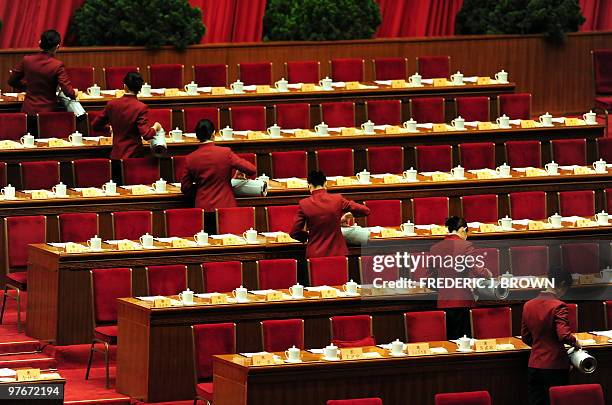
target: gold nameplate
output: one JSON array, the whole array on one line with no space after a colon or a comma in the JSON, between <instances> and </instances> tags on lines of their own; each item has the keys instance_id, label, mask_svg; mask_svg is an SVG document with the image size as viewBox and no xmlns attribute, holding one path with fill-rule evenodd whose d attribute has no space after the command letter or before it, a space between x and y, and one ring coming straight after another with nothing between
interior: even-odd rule
<instances>
[{"instance_id":1,"label":"gold nameplate","mask_svg":"<svg viewBox=\"0 0 612 405\"><path fill-rule=\"evenodd\" d=\"M545 176L547 175L547 171L543 169L528 167L525 173L527 177L532 177Z\"/></svg>"},{"instance_id":2,"label":"gold nameplate","mask_svg":"<svg viewBox=\"0 0 612 405\"><path fill-rule=\"evenodd\" d=\"M31 199L37 200L40 199L46 199L48 198L48 194L46 190L34 190L31 194Z\"/></svg>"},{"instance_id":3,"label":"gold nameplate","mask_svg":"<svg viewBox=\"0 0 612 405\"><path fill-rule=\"evenodd\" d=\"M493 173L486 171L479 171L475 174L477 174L477 179L491 179L496 177L493 174Z\"/></svg>"},{"instance_id":4,"label":"gold nameplate","mask_svg":"<svg viewBox=\"0 0 612 405\"><path fill-rule=\"evenodd\" d=\"M266 295L266 301L279 301L283 300L283 294L279 291L276 291L272 292L268 292Z\"/></svg>"},{"instance_id":5,"label":"gold nameplate","mask_svg":"<svg viewBox=\"0 0 612 405\"><path fill-rule=\"evenodd\" d=\"M100 196L104 194L102 190L92 187L90 188L85 188L81 190L81 193L83 197L95 197Z\"/></svg>"},{"instance_id":6,"label":"gold nameplate","mask_svg":"<svg viewBox=\"0 0 612 405\"><path fill-rule=\"evenodd\" d=\"M178 88L166 88L164 92L164 96L169 97L178 97L180 94L180 92Z\"/></svg>"},{"instance_id":7,"label":"gold nameplate","mask_svg":"<svg viewBox=\"0 0 612 405\"><path fill-rule=\"evenodd\" d=\"M117 249L121 251L132 250L136 250L137 248L137 244L131 241L120 241L117 245Z\"/></svg>"},{"instance_id":8,"label":"gold nameplate","mask_svg":"<svg viewBox=\"0 0 612 405\"><path fill-rule=\"evenodd\" d=\"M592 168L580 166L579 167L575 167L573 171L574 174L579 175L595 174L596 172Z\"/></svg>"},{"instance_id":9,"label":"gold nameplate","mask_svg":"<svg viewBox=\"0 0 612 405\"><path fill-rule=\"evenodd\" d=\"M111 137L101 137L99 140L99 145L112 145L113 141L112 143L113 138Z\"/></svg>"},{"instance_id":10,"label":"gold nameplate","mask_svg":"<svg viewBox=\"0 0 612 405\"><path fill-rule=\"evenodd\" d=\"M388 175L384 175L383 178L383 183L386 184L396 184L401 182L402 177L396 175L390 174Z\"/></svg>"},{"instance_id":11,"label":"gold nameplate","mask_svg":"<svg viewBox=\"0 0 612 405\"><path fill-rule=\"evenodd\" d=\"M529 221L528 224L528 229L531 230L541 230L545 229L545 225L544 222L540 221Z\"/></svg>"},{"instance_id":12,"label":"gold nameplate","mask_svg":"<svg viewBox=\"0 0 612 405\"><path fill-rule=\"evenodd\" d=\"M447 181L452 179L452 177L450 174L446 173L433 173L431 177L432 179L432 181Z\"/></svg>"},{"instance_id":13,"label":"gold nameplate","mask_svg":"<svg viewBox=\"0 0 612 405\"><path fill-rule=\"evenodd\" d=\"M278 242L288 243L296 241L288 234L283 232L282 232L277 235L276 240Z\"/></svg>"},{"instance_id":14,"label":"gold nameplate","mask_svg":"<svg viewBox=\"0 0 612 405\"><path fill-rule=\"evenodd\" d=\"M226 88L222 87L212 87L211 90L211 94L214 95L225 95L226 93Z\"/></svg>"},{"instance_id":15,"label":"gold nameplate","mask_svg":"<svg viewBox=\"0 0 612 405\"><path fill-rule=\"evenodd\" d=\"M51 138L53 139L49 139L48 145L50 146L48 147L63 147L72 146L72 144L62 139L61 139Z\"/></svg>"},{"instance_id":16,"label":"gold nameplate","mask_svg":"<svg viewBox=\"0 0 612 405\"><path fill-rule=\"evenodd\" d=\"M0 149L15 149L20 148L21 144L14 141L8 140L2 140L4 141L0 141Z\"/></svg>"},{"instance_id":17,"label":"gold nameplate","mask_svg":"<svg viewBox=\"0 0 612 405\"><path fill-rule=\"evenodd\" d=\"M360 347L354 347L352 348L341 348L340 351L340 356L342 360L354 360L363 358L363 349Z\"/></svg>"},{"instance_id":18,"label":"gold nameplate","mask_svg":"<svg viewBox=\"0 0 612 405\"><path fill-rule=\"evenodd\" d=\"M593 221L589 219L578 219L575 226L580 228L587 227L591 227L598 226L597 222Z\"/></svg>"},{"instance_id":19,"label":"gold nameplate","mask_svg":"<svg viewBox=\"0 0 612 405\"><path fill-rule=\"evenodd\" d=\"M496 339L484 339L480 340L475 340L475 352L495 351L497 350L497 346Z\"/></svg>"},{"instance_id":20,"label":"gold nameplate","mask_svg":"<svg viewBox=\"0 0 612 405\"><path fill-rule=\"evenodd\" d=\"M565 118L564 124L567 126L576 126L581 124L580 120L577 118Z\"/></svg>"},{"instance_id":21,"label":"gold nameplate","mask_svg":"<svg viewBox=\"0 0 612 405\"><path fill-rule=\"evenodd\" d=\"M579 278L579 284L595 284L596 280L595 275L593 274L587 274L583 275L580 275Z\"/></svg>"},{"instance_id":22,"label":"gold nameplate","mask_svg":"<svg viewBox=\"0 0 612 405\"><path fill-rule=\"evenodd\" d=\"M303 188L307 187L307 182L303 180L299 179L289 179L286 184L287 184L287 188Z\"/></svg>"},{"instance_id":23,"label":"gold nameplate","mask_svg":"<svg viewBox=\"0 0 612 405\"><path fill-rule=\"evenodd\" d=\"M40 379L40 369L38 368L24 368L20 369L16 369L16 381L34 381Z\"/></svg>"},{"instance_id":24,"label":"gold nameplate","mask_svg":"<svg viewBox=\"0 0 612 405\"><path fill-rule=\"evenodd\" d=\"M149 194L151 193L151 189L150 191L149 187L142 185L134 185L131 189L131 190L132 195L144 195Z\"/></svg>"},{"instance_id":25,"label":"gold nameplate","mask_svg":"<svg viewBox=\"0 0 612 405\"><path fill-rule=\"evenodd\" d=\"M444 123L440 124L433 124L432 130L434 131L432 132L447 132L447 128L446 124L442 124Z\"/></svg>"},{"instance_id":26,"label":"gold nameplate","mask_svg":"<svg viewBox=\"0 0 612 405\"><path fill-rule=\"evenodd\" d=\"M392 80L391 83L391 87L394 88L403 88L407 87L406 81L403 79L399 79L397 80Z\"/></svg>"},{"instance_id":27,"label":"gold nameplate","mask_svg":"<svg viewBox=\"0 0 612 405\"><path fill-rule=\"evenodd\" d=\"M337 296L337 290L333 289L325 289L320 291L321 298L336 298Z\"/></svg>"},{"instance_id":28,"label":"gold nameplate","mask_svg":"<svg viewBox=\"0 0 612 405\"><path fill-rule=\"evenodd\" d=\"M302 92L312 92L316 91L316 88L314 83L303 83L301 89Z\"/></svg>"},{"instance_id":29,"label":"gold nameplate","mask_svg":"<svg viewBox=\"0 0 612 405\"><path fill-rule=\"evenodd\" d=\"M536 126L536 122L533 120L521 120L521 128L535 128Z\"/></svg>"},{"instance_id":30,"label":"gold nameplate","mask_svg":"<svg viewBox=\"0 0 612 405\"><path fill-rule=\"evenodd\" d=\"M490 122L479 122L477 127L479 131L480 130L493 130L493 124Z\"/></svg>"},{"instance_id":31,"label":"gold nameplate","mask_svg":"<svg viewBox=\"0 0 612 405\"><path fill-rule=\"evenodd\" d=\"M480 85L487 85L491 84L491 78L489 77L477 77L477 84Z\"/></svg>"},{"instance_id":32,"label":"gold nameplate","mask_svg":"<svg viewBox=\"0 0 612 405\"><path fill-rule=\"evenodd\" d=\"M381 231L381 237L384 238L389 238L398 237L402 235L401 233L394 229L388 228L382 228Z\"/></svg>"},{"instance_id":33,"label":"gold nameplate","mask_svg":"<svg viewBox=\"0 0 612 405\"><path fill-rule=\"evenodd\" d=\"M431 229L431 235L445 235L448 233L448 229L446 227L438 225L434 225Z\"/></svg>"},{"instance_id":34,"label":"gold nameplate","mask_svg":"<svg viewBox=\"0 0 612 405\"><path fill-rule=\"evenodd\" d=\"M479 229L480 232L497 232L497 226L494 224L480 224Z\"/></svg>"},{"instance_id":35,"label":"gold nameplate","mask_svg":"<svg viewBox=\"0 0 612 405\"><path fill-rule=\"evenodd\" d=\"M448 84L448 80L447 82L446 78L434 78L433 81L433 86L436 87L447 86Z\"/></svg>"},{"instance_id":36,"label":"gold nameplate","mask_svg":"<svg viewBox=\"0 0 612 405\"><path fill-rule=\"evenodd\" d=\"M87 250L87 249L88 248L83 245L76 243L75 243L70 242L66 243L65 248L66 253L81 253Z\"/></svg>"},{"instance_id":37,"label":"gold nameplate","mask_svg":"<svg viewBox=\"0 0 612 405\"><path fill-rule=\"evenodd\" d=\"M244 244L247 242L245 240L237 236L229 236L231 237L224 238L223 241L223 245L239 245Z\"/></svg>"},{"instance_id":38,"label":"gold nameplate","mask_svg":"<svg viewBox=\"0 0 612 405\"><path fill-rule=\"evenodd\" d=\"M172 242L172 247L175 248L183 248L190 247L190 241L189 241L185 239L180 238L176 239L173 239Z\"/></svg>"},{"instance_id":39,"label":"gold nameplate","mask_svg":"<svg viewBox=\"0 0 612 405\"><path fill-rule=\"evenodd\" d=\"M297 129L294 133L295 137L307 137L311 136L311 132L308 130L301 129Z\"/></svg>"},{"instance_id":40,"label":"gold nameplate","mask_svg":"<svg viewBox=\"0 0 612 405\"><path fill-rule=\"evenodd\" d=\"M356 132L356 129L351 127L352 128L348 128L344 127L341 130L341 135L346 136L354 136Z\"/></svg>"},{"instance_id":41,"label":"gold nameplate","mask_svg":"<svg viewBox=\"0 0 612 405\"><path fill-rule=\"evenodd\" d=\"M431 350L429 344L430 343L416 343L412 344L407 344L407 352L409 356L418 356L429 355L431 354Z\"/></svg>"},{"instance_id":42,"label":"gold nameplate","mask_svg":"<svg viewBox=\"0 0 612 405\"><path fill-rule=\"evenodd\" d=\"M256 88L256 93L269 93L271 92L271 88L270 85L257 85Z\"/></svg>"},{"instance_id":43,"label":"gold nameplate","mask_svg":"<svg viewBox=\"0 0 612 405\"><path fill-rule=\"evenodd\" d=\"M117 89L116 91L115 89L115 97L118 98L122 97L125 93L125 92L126 91Z\"/></svg>"},{"instance_id":44,"label":"gold nameplate","mask_svg":"<svg viewBox=\"0 0 612 405\"><path fill-rule=\"evenodd\" d=\"M153 303L153 307L156 308L167 308L171 306L171 300L168 298L164 298L166 297L162 298L159 298L154 300Z\"/></svg>"},{"instance_id":45,"label":"gold nameplate","mask_svg":"<svg viewBox=\"0 0 612 405\"><path fill-rule=\"evenodd\" d=\"M357 183L357 180L354 179L349 177L340 177L336 179L336 185L339 186L345 186L352 185Z\"/></svg>"},{"instance_id":46,"label":"gold nameplate","mask_svg":"<svg viewBox=\"0 0 612 405\"><path fill-rule=\"evenodd\" d=\"M260 354L254 354L251 359L252 361L252 365L255 366L266 366L273 365L275 364L274 357L272 353L262 353Z\"/></svg>"},{"instance_id":47,"label":"gold nameplate","mask_svg":"<svg viewBox=\"0 0 612 405\"><path fill-rule=\"evenodd\" d=\"M360 89L360 83L358 82L354 82L355 81L351 82L346 82L346 84L345 88L348 90L356 90Z\"/></svg>"},{"instance_id":48,"label":"gold nameplate","mask_svg":"<svg viewBox=\"0 0 612 405\"><path fill-rule=\"evenodd\" d=\"M385 133L388 134L400 134L401 132L401 128L398 126L391 126L385 128Z\"/></svg>"},{"instance_id":49,"label":"gold nameplate","mask_svg":"<svg viewBox=\"0 0 612 405\"><path fill-rule=\"evenodd\" d=\"M211 304L215 305L224 304L228 303L228 296L225 294L214 294L216 295L211 295L209 299Z\"/></svg>"}]
</instances>

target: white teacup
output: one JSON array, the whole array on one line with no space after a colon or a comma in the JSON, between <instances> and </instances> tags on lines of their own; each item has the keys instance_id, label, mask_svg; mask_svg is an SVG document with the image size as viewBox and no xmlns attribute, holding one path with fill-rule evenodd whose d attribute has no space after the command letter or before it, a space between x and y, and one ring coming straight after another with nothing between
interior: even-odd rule
<instances>
[{"instance_id":1,"label":"white teacup","mask_svg":"<svg viewBox=\"0 0 612 405\"><path fill-rule=\"evenodd\" d=\"M106 195L114 195L117 193L116 190L116 183L114 183L111 179L109 182L105 183L102 187L102 189Z\"/></svg>"},{"instance_id":2,"label":"white teacup","mask_svg":"<svg viewBox=\"0 0 612 405\"><path fill-rule=\"evenodd\" d=\"M419 73L415 73L415 74L409 77L409 83L413 85L414 86L421 86L422 82L422 77Z\"/></svg>"},{"instance_id":3,"label":"white teacup","mask_svg":"<svg viewBox=\"0 0 612 405\"><path fill-rule=\"evenodd\" d=\"M451 169L451 173L454 178L457 179L464 179L464 169L462 166L458 165L458 166Z\"/></svg>"},{"instance_id":4,"label":"white teacup","mask_svg":"<svg viewBox=\"0 0 612 405\"><path fill-rule=\"evenodd\" d=\"M237 299L236 300L240 302L244 302L248 300L248 290L242 286L241 286L237 288L232 292L233 297Z\"/></svg>"},{"instance_id":5,"label":"white teacup","mask_svg":"<svg viewBox=\"0 0 612 405\"><path fill-rule=\"evenodd\" d=\"M408 222L401 224L400 228L404 235L409 236L414 235L415 233L415 224L414 224L409 221Z\"/></svg>"},{"instance_id":6,"label":"white teacup","mask_svg":"<svg viewBox=\"0 0 612 405\"><path fill-rule=\"evenodd\" d=\"M327 135L328 133L328 125L323 122L322 122L314 127L315 131L318 135Z\"/></svg>"},{"instance_id":7,"label":"white teacup","mask_svg":"<svg viewBox=\"0 0 612 405\"><path fill-rule=\"evenodd\" d=\"M495 79L498 83L503 84L508 83L508 73L506 72L502 69L501 71L496 73L494 77L495 77Z\"/></svg>"},{"instance_id":8,"label":"white teacup","mask_svg":"<svg viewBox=\"0 0 612 405\"><path fill-rule=\"evenodd\" d=\"M464 335L463 337L458 339L457 342L459 350L461 350L466 351L471 349L471 339Z\"/></svg>"},{"instance_id":9,"label":"white teacup","mask_svg":"<svg viewBox=\"0 0 612 405\"><path fill-rule=\"evenodd\" d=\"M142 87L140 93L141 96L151 96L151 87L149 84L145 83Z\"/></svg>"},{"instance_id":10,"label":"white teacup","mask_svg":"<svg viewBox=\"0 0 612 405\"><path fill-rule=\"evenodd\" d=\"M101 248L101 244L102 240L96 234L94 237L90 238L87 242L87 246L93 251L99 251L103 248Z\"/></svg>"},{"instance_id":11,"label":"white teacup","mask_svg":"<svg viewBox=\"0 0 612 405\"><path fill-rule=\"evenodd\" d=\"M178 142L182 141L183 137L183 132L178 127L175 129L170 131L170 134L174 142Z\"/></svg>"},{"instance_id":12,"label":"white teacup","mask_svg":"<svg viewBox=\"0 0 612 405\"><path fill-rule=\"evenodd\" d=\"M513 229L512 224L512 218L511 218L507 216L498 220L498 224L500 225L503 230L509 230Z\"/></svg>"},{"instance_id":13,"label":"white teacup","mask_svg":"<svg viewBox=\"0 0 612 405\"><path fill-rule=\"evenodd\" d=\"M368 121L362 124L361 127L365 134L374 134L374 125L375 125L372 121L368 120Z\"/></svg>"},{"instance_id":14,"label":"white teacup","mask_svg":"<svg viewBox=\"0 0 612 405\"><path fill-rule=\"evenodd\" d=\"M462 85L463 83L463 74L458 71L456 71L458 72L450 76L453 85Z\"/></svg>"},{"instance_id":15,"label":"white teacup","mask_svg":"<svg viewBox=\"0 0 612 405\"><path fill-rule=\"evenodd\" d=\"M301 360L301 353L300 349L294 346L285 351L285 353L286 359L291 362L297 362Z\"/></svg>"},{"instance_id":16,"label":"white teacup","mask_svg":"<svg viewBox=\"0 0 612 405\"><path fill-rule=\"evenodd\" d=\"M93 97L99 97L101 93L101 88L96 84L94 84L94 85L86 89L87 93L88 94Z\"/></svg>"},{"instance_id":17,"label":"white teacup","mask_svg":"<svg viewBox=\"0 0 612 405\"><path fill-rule=\"evenodd\" d=\"M412 181L416 181L417 179L417 170L416 170L411 167L411 168L404 171L403 173L403 177L407 180Z\"/></svg>"},{"instance_id":18,"label":"white teacup","mask_svg":"<svg viewBox=\"0 0 612 405\"><path fill-rule=\"evenodd\" d=\"M141 236L139 239L140 244L145 248L149 248L153 246L153 236L146 233L146 234Z\"/></svg>"},{"instance_id":19,"label":"white teacup","mask_svg":"<svg viewBox=\"0 0 612 405\"><path fill-rule=\"evenodd\" d=\"M599 160L593 163L593 167L596 172L599 173L607 173L607 162L602 159Z\"/></svg>"},{"instance_id":20,"label":"white teacup","mask_svg":"<svg viewBox=\"0 0 612 405\"><path fill-rule=\"evenodd\" d=\"M83 137L81 133L77 131L71 134L70 134L68 139L71 144L77 146L83 145Z\"/></svg>"},{"instance_id":21,"label":"white teacup","mask_svg":"<svg viewBox=\"0 0 612 405\"><path fill-rule=\"evenodd\" d=\"M270 177L263 173L263 174L257 177L257 179L268 184L269 184Z\"/></svg>"},{"instance_id":22,"label":"white teacup","mask_svg":"<svg viewBox=\"0 0 612 405\"><path fill-rule=\"evenodd\" d=\"M609 215L607 212L603 211L600 211L602 212L596 214L595 217L598 224L599 225L605 226L609 225Z\"/></svg>"},{"instance_id":23,"label":"white teacup","mask_svg":"<svg viewBox=\"0 0 612 405\"><path fill-rule=\"evenodd\" d=\"M183 304L189 304L187 305L193 304L194 300L194 293L188 288L184 291L179 294L179 298Z\"/></svg>"},{"instance_id":24,"label":"white teacup","mask_svg":"<svg viewBox=\"0 0 612 405\"><path fill-rule=\"evenodd\" d=\"M593 125L597 123L596 116L596 112L595 114L592 110L587 113L583 114L583 118L586 124L591 125Z\"/></svg>"},{"instance_id":25,"label":"white teacup","mask_svg":"<svg viewBox=\"0 0 612 405\"><path fill-rule=\"evenodd\" d=\"M165 180L160 178L159 180L152 184L152 186L157 193L162 193L166 192L166 186L167 184Z\"/></svg>"},{"instance_id":26,"label":"white teacup","mask_svg":"<svg viewBox=\"0 0 612 405\"><path fill-rule=\"evenodd\" d=\"M280 138L281 136L281 127L276 124L275 124L271 126L267 129L268 136L269 135L273 138Z\"/></svg>"},{"instance_id":27,"label":"white teacup","mask_svg":"<svg viewBox=\"0 0 612 405\"><path fill-rule=\"evenodd\" d=\"M545 166L545 169L549 175L556 175L558 172L558 164L553 161L549 163L548 162Z\"/></svg>"},{"instance_id":28,"label":"white teacup","mask_svg":"<svg viewBox=\"0 0 612 405\"><path fill-rule=\"evenodd\" d=\"M287 92L288 90L288 81L283 78L282 78L276 82L275 83L275 87L278 91L283 92Z\"/></svg>"},{"instance_id":29,"label":"white teacup","mask_svg":"<svg viewBox=\"0 0 612 405\"><path fill-rule=\"evenodd\" d=\"M198 85L193 80L192 82L184 86L184 88L187 94L190 95L197 95L198 93L198 89L197 91Z\"/></svg>"},{"instance_id":30,"label":"white teacup","mask_svg":"<svg viewBox=\"0 0 612 405\"><path fill-rule=\"evenodd\" d=\"M304 296L304 287L298 283L290 287L289 290L293 298L303 298Z\"/></svg>"},{"instance_id":31,"label":"white teacup","mask_svg":"<svg viewBox=\"0 0 612 405\"><path fill-rule=\"evenodd\" d=\"M464 130L465 128L465 120L460 116L459 116L451 121L451 126L456 130Z\"/></svg>"},{"instance_id":32,"label":"white teacup","mask_svg":"<svg viewBox=\"0 0 612 405\"><path fill-rule=\"evenodd\" d=\"M500 129L506 129L510 128L510 118L504 114L496 119L496 123L497 123Z\"/></svg>"},{"instance_id":33,"label":"white teacup","mask_svg":"<svg viewBox=\"0 0 612 405\"><path fill-rule=\"evenodd\" d=\"M207 245L208 243L208 233L204 232L205 231L201 231L194 235L194 241L200 246Z\"/></svg>"},{"instance_id":34,"label":"white teacup","mask_svg":"<svg viewBox=\"0 0 612 405\"><path fill-rule=\"evenodd\" d=\"M364 171L357 173L356 176L359 182L363 184L368 184L370 181L370 172L369 172L365 170Z\"/></svg>"},{"instance_id":35,"label":"white teacup","mask_svg":"<svg viewBox=\"0 0 612 405\"><path fill-rule=\"evenodd\" d=\"M400 356L404 354L404 351L403 346L404 346L403 342L398 339L397 339L391 343L390 354L393 356Z\"/></svg>"},{"instance_id":36,"label":"white teacup","mask_svg":"<svg viewBox=\"0 0 612 405\"><path fill-rule=\"evenodd\" d=\"M327 359L338 359L338 347L336 346L332 343L324 348L324 357Z\"/></svg>"},{"instance_id":37,"label":"white teacup","mask_svg":"<svg viewBox=\"0 0 612 405\"><path fill-rule=\"evenodd\" d=\"M323 90L331 90L333 89L332 84L333 80L328 77L324 77L326 78L320 80L319 83Z\"/></svg>"},{"instance_id":38,"label":"white teacup","mask_svg":"<svg viewBox=\"0 0 612 405\"><path fill-rule=\"evenodd\" d=\"M561 226L562 216L557 213L553 214L555 215L551 215L548 219L548 222L555 228L560 228Z\"/></svg>"},{"instance_id":39,"label":"white teacup","mask_svg":"<svg viewBox=\"0 0 612 405\"><path fill-rule=\"evenodd\" d=\"M509 177L510 175L510 173L511 167L505 163L496 168L496 170L497 174L502 177Z\"/></svg>"},{"instance_id":40,"label":"white teacup","mask_svg":"<svg viewBox=\"0 0 612 405\"><path fill-rule=\"evenodd\" d=\"M343 285L343 289L346 293L354 295L355 294L357 294L357 290L358 284L352 280L349 281Z\"/></svg>"},{"instance_id":41,"label":"white teacup","mask_svg":"<svg viewBox=\"0 0 612 405\"><path fill-rule=\"evenodd\" d=\"M239 80L235 81L237 82L231 83L230 87L233 92L237 94L243 93L244 91L244 83Z\"/></svg>"},{"instance_id":42,"label":"white teacup","mask_svg":"<svg viewBox=\"0 0 612 405\"><path fill-rule=\"evenodd\" d=\"M5 198L6 199L15 199L15 194L16 190L15 187L14 187L9 184L8 185L0 190L0 194L2 194Z\"/></svg>"},{"instance_id":43,"label":"white teacup","mask_svg":"<svg viewBox=\"0 0 612 405\"><path fill-rule=\"evenodd\" d=\"M221 130L221 138L224 140L232 140L233 138L233 129L228 126L227 126Z\"/></svg>"},{"instance_id":44,"label":"white teacup","mask_svg":"<svg viewBox=\"0 0 612 405\"><path fill-rule=\"evenodd\" d=\"M257 240L258 232L255 230L251 228L250 229L244 232L243 234L243 238L249 243L253 243L257 242Z\"/></svg>"},{"instance_id":45,"label":"white teacup","mask_svg":"<svg viewBox=\"0 0 612 405\"><path fill-rule=\"evenodd\" d=\"M407 121L406 120L403 124L403 127L410 132L416 132L417 130L417 121L411 118Z\"/></svg>"},{"instance_id":46,"label":"white teacup","mask_svg":"<svg viewBox=\"0 0 612 405\"><path fill-rule=\"evenodd\" d=\"M28 133L20 138L20 143L26 147L33 147L35 143L34 142L35 137Z\"/></svg>"},{"instance_id":47,"label":"white teacup","mask_svg":"<svg viewBox=\"0 0 612 405\"><path fill-rule=\"evenodd\" d=\"M66 197L67 193L67 189L66 185L61 182L54 186L53 185L52 191L55 195L57 197Z\"/></svg>"},{"instance_id":48,"label":"white teacup","mask_svg":"<svg viewBox=\"0 0 612 405\"><path fill-rule=\"evenodd\" d=\"M551 115L547 112L539 117L539 122L544 126L552 126L552 115Z\"/></svg>"}]
</instances>

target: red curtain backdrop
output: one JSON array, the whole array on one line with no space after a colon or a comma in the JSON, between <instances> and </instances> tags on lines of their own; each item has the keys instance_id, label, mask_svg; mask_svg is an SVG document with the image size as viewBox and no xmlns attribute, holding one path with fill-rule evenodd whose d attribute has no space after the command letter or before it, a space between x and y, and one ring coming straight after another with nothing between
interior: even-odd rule
<instances>
[{"instance_id":1,"label":"red curtain backdrop","mask_svg":"<svg viewBox=\"0 0 612 405\"><path fill-rule=\"evenodd\" d=\"M0 34L0 48L36 48L41 32L54 27L65 37L71 15L86 0L0 0L0 19L3 24ZM383 21L377 32L377 38L444 36L453 35L455 26L454 22L456 14L461 7L463 0L377 0L380 5ZM201 43L246 42L261 42L266 0L188 0L193 6L200 7L203 12L203 21L207 29ZM612 30L612 0L579 0L586 21L580 31Z\"/></svg>"}]
</instances>

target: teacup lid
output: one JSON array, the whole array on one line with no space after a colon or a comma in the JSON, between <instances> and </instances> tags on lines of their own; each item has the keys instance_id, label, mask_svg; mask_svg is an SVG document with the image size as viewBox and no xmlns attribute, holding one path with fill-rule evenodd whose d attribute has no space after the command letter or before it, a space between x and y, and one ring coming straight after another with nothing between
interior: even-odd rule
<instances>
[{"instance_id":1,"label":"teacup lid","mask_svg":"<svg viewBox=\"0 0 612 405\"><path fill-rule=\"evenodd\" d=\"M13 187L10 183L8 184L7 185L5 188L13 188Z\"/></svg>"},{"instance_id":2,"label":"teacup lid","mask_svg":"<svg viewBox=\"0 0 612 405\"><path fill-rule=\"evenodd\" d=\"M408 119L407 122L416 123L416 120L413 119L413 117L410 117L409 121Z\"/></svg>"},{"instance_id":3,"label":"teacup lid","mask_svg":"<svg viewBox=\"0 0 612 405\"><path fill-rule=\"evenodd\" d=\"M185 291L182 292L192 292L189 288L188 286Z\"/></svg>"},{"instance_id":4,"label":"teacup lid","mask_svg":"<svg viewBox=\"0 0 612 405\"><path fill-rule=\"evenodd\" d=\"M233 83L242 83L240 79L238 79Z\"/></svg>"},{"instance_id":5,"label":"teacup lid","mask_svg":"<svg viewBox=\"0 0 612 405\"><path fill-rule=\"evenodd\" d=\"M460 116L458 116L454 119L457 120L464 120L464 118Z\"/></svg>"},{"instance_id":6,"label":"teacup lid","mask_svg":"<svg viewBox=\"0 0 612 405\"><path fill-rule=\"evenodd\" d=\"M417 72L414 72L416 73L412 76L419 76L421 75Z\"/></svg>"}]
</instances>

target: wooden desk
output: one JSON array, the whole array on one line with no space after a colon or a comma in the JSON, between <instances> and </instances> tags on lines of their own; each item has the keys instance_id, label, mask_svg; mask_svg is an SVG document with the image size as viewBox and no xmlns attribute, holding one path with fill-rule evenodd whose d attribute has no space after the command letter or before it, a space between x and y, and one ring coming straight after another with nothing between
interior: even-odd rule
<instances>
[{"instance_id":1,"label":"wooden desk","mask_svg":"<svg viewBox=\"0 0 612 405\"><path fill-rule=\"evenodd\" d=\"M328 399L340 399L366 397L381 397L385 405L405 405L407 400L414 404L433 405L436 393L488 390L495 404L509 405L526 403L527 385L526 373L529 348L515 338L497 339L498 343L513 343L516 350L473 353L457 353L454 344L447 342L431 342L431 347L445 347L449 354L412 357L389 357L386 351L377 347L363 348L369 352L378 352L382 358L363 360L320 361L320 356L303 352L304 363L254 367L239 364L244 357L237 355L214 356L214 404L219 405L254 405L276 403L299 405L324 405ZM612 380L612 374L607 371L612 361L612 343L601 343L588 349L598 360L598 370L589 376L572 373L572 383L601 383L609 396Z\"/></svg>"}]
</instances>

